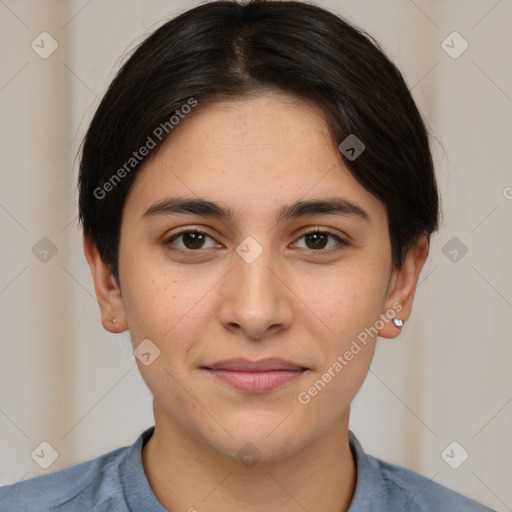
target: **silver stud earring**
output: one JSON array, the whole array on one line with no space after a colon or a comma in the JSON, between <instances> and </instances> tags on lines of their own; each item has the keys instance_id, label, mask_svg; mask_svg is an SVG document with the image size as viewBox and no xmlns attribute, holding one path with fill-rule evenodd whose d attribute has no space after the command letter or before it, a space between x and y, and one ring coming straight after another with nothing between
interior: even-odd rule
<instances>
[{"instance_id":1,"label":"silver stud earring","mask_svg":"<svg viewBox=\"0 0 512 512\"><path fill-rule=\"evenodd\" d=\"M113 318L112 321L115 326L117 323L117 319L115 318Z\"/></svg>"},{"instance_id":2,"label":"silver stud earring","mask_svg":"<svg viewBox=\"0 0 512 512\"><path fill-rule=\"evenodd\" d=\"M394 318L393 321L394 325L398 328L402 328L404 324L404 321L402 319L398 318Z\"/></svg>"}]
</instances>

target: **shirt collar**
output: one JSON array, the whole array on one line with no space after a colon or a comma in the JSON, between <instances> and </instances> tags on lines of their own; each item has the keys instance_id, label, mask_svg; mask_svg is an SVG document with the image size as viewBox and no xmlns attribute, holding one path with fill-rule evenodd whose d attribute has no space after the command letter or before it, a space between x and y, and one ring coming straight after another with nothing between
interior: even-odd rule
<instances>
[{"instance_id":1,"label":"shirt collar","mask_svg":"<svg viewBox=\"0 0 512 512\"><path fill-rule=\"evenodd\" d=\"M357 478L355 491L348 512L361 512L371 510L378 511L381 504L381 499L385 496L385 492L381 470L376 459L367 455L353 432L349 431L349 440L351 449L355 459Z\"/></svg>"},{"instance_id":2,"label":"shirt collar","mask_svg":"<svg viewBox=\"0 0 512 512\"><path fill-rule=\"evenodd\" d=\"M142 462L142 449L153 434L154 430L154 425L143 432L136 441L129 449L125 458L122 470L122 485L129 510L135 511L156 512L167 512L152 490L144 470Z\"/></svg>"}]
</instances>

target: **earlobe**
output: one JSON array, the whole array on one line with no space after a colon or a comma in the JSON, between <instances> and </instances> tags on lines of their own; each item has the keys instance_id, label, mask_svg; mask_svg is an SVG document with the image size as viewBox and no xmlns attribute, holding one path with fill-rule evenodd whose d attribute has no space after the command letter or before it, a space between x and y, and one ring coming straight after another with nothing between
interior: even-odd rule
<instances>
[{"instance_id":1,"label":"earlobe","mask_svg":"<svg viewBox=\"0 0 512 512\"><path fill-rule=\"evenodd\" d=\"M103 261L95 243L91 238L84 235L83 240L84 253L90 268L94 284L97 299L100 310L102 325L108 331L114 333L119 333L127 330L122 297L116 281L107 265Z\"/></svg>"},{"instance_id":2,"label":"earlobe","mask_svg":"<svg viewBox=\"0 0 512 512\"><path fill-rule=\"evenodd\" d=\"M420 236L415 244L404 254L402 265L399 269L395 269L392 276L385 305L384 315L390 319L380 331L378 336L390 339L397 337L400 333L403 326L411 314L413 301L418 281L419 276L425 262L428 253L429 243L427 233ZM393 312L392 316L386 313Z\"/></svg>"}]
</instances>

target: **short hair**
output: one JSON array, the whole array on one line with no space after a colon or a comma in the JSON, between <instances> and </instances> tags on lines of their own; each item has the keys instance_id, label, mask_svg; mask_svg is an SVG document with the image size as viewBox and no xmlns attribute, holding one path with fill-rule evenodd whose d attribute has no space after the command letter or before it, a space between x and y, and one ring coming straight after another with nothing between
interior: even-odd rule
<instances>
[{"instance_id":1,"label":"short hair","mask_svg":"<svg viewBox=\"0 0 512 512\"><path fill-rule=\"evenodd\" d=\"M357 181L384 204L387 211L393 267L400 269L404 254L424 232L429 237L439 226L439 199L427 129L401 73L373 38L335 14L321 7L297 1L251 0L245 3L229 0L210 2L187 11L163 24L138 46L114 78L95 113L83 142L79 174L79 219L86 235L94 241L103 260L119 284L118 255L123 205L132 184L144 161L135 158L133 154L153 141L152 152L171 134L177 119L194 106L226 98L243 99L265 92L283 92L318 106L324 115L333 146ZM364 151L354 160L337 148L351 134L364 143Z\"/></svg>"}]
</instances>

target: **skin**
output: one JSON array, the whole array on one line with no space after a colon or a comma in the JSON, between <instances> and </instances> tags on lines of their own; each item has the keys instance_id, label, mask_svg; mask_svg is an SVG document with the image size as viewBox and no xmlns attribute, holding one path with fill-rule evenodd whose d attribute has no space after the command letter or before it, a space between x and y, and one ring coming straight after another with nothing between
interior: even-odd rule
<instances>
[{"instance_id":1,"label":"skin","mask_svg":"<svg viewBox=\"0 0 512 512\"><path fill-rule=\"evenodd\" d=\"M134 347L149 338L161 353L148 367L137 361L140 371L154 398L155 433L143 450L143 465L153 491L168 510L213 511L348 511L356 484L356 470L348 439L349 405L364 381L374 353L376 338L370 338L367 344L306 406L298 401L298 394L313 385L362 332L398 303L402 309L397 316L406 321L410 314L417 280L428 251L427 236L421 236L415 246L406 253L401 269L393 269L386 206L361 186L349 172L332 143L323 116L317 108L285 94L269 93L247 99L219 101L200 106L184 119L159 150L148 158L131 188L123 210L119 258L120 289L90 239L84 238L85 253L91 269L104 327L112 333L130 329ZM255 360L273 356L289 360L309 369L295 379L265 394L248 394L230 387L200 367L235 356ZM145 212L158 201L177 196L208 199L231 208L237 216L227 219L184 213L143 218ZM367 212L368 221L356 215L317 214L276 222L276 212L294 201L343 197ZM264 251L250 264L235 251L248 235L254 238ZM237 458L237 452L250 441L262 457L250 468ZM196 229L207 233L202 244L183 237L163 243L179 231ZM329 237L322 242L303 235L315 228L328 230L348 243ZM390 320L379 331L380 337L393 338L401 332ZM188 251L183 255L171 247Z\"/></svg>"}]
</instances>

